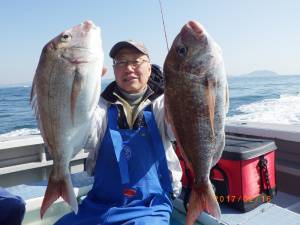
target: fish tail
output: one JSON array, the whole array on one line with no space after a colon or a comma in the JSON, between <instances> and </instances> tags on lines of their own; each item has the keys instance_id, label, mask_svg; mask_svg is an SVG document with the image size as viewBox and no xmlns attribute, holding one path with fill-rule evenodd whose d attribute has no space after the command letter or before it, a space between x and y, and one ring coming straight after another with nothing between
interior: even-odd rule
<instances>
[{"instance_id":1,"label":"fish tail","mask_svg":"<svg viewBox=\"0 0 300 225\"><path fill-rule=\"evenodd\" d=\"M59 180L53 179L53 176L50 175L50 176L48 184L43 201L40 212L40 216L42 219L46 211L52 204L55 201L61 196L71 207L76 214L77 214L78 210L78 205L75 194L73 188L70 175L68 173L68 175ZM51 174L53 173L52 171Z\"/></svg>"},{"instance_id":2,"label":"fish tail","mask_svg":"<svg viewBox=\"0 0 300 225\"><path fill-rule=\"evenodd\" d=\"M220 208L216 198L215 195L212 185L209 180L209 183L203 185L202 184L200 188L194 186L192 190L189 202L188 210L186 218L186 225L193 225L197 219L200 214L204 211L208 213L213 216L219 220L221 215Z\"/></svg>"}]
</instances>

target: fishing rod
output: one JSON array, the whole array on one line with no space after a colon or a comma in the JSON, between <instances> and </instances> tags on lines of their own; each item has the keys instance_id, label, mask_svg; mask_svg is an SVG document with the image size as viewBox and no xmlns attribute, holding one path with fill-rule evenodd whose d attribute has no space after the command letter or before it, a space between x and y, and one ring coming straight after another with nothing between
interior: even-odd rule
<instances>
[{"instance_id":1,"label":"fishing rod","mask_svg":"<svg viewBox=\"0 0 300 225\"><path fill-rule=\"evenodd\" d=\"M167 50L169 53L169 48L167 36L165 22L163 14L162 5L161 0L158 0L160 5L160 9L162 21L162 23L164 30L164 34L166 42Z\"/></svg>"}]
</instances>

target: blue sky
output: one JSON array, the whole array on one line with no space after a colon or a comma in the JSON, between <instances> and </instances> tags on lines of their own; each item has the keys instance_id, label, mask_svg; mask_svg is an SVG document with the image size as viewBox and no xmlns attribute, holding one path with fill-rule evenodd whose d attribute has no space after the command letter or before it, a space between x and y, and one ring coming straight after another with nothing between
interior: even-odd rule
<instances>
[{"instance_id":1,"label":"blue sky","mask_svg":"<svg viewBox=\"0 0 300 225\"><path fill-rule=\"evenodd\" d=\"M158 0L90 0L80 1L54 0L50 1L26 0L2 0L0 7L1 40L0 45L0 84L7 84L31 82L38 62L42 47L51 39L62 31L87 19L93 20L102 30L102 37L105 55L105 64L109 70L106 78L112 78L113 72L111 67L112 63L108 53L113 44L121 40L134 39L144 42L149 49L152 62L162 65L167 52ZM250 0L246 1L234 0L162 0L169 45L185 23L192 19L199 21L220 45L223 50L224 58L228 74L242 74L261 69L272 70L280 74L300 74L300 0Z\"/></svg>"}]
</instances>

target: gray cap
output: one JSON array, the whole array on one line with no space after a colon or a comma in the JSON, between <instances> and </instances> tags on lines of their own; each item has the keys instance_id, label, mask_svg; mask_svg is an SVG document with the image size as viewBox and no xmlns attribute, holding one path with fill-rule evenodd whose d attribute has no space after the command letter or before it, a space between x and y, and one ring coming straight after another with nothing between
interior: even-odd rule
<instances>
[{"instance_id":1,"label":"gray cap","mask_svg":"<svg viewBox=\"0 0 300 225\"><path fill-rule=\"evenodd\" d=\"M109 54L111 58L115 58L115 57L119 50L125 47L129 47L137 49L137 50L146 55L149 56L148 51L144 44L133 40L129 40L125 41L122 41L115 44L111 49Z\"/></svg>"}]
</instances>

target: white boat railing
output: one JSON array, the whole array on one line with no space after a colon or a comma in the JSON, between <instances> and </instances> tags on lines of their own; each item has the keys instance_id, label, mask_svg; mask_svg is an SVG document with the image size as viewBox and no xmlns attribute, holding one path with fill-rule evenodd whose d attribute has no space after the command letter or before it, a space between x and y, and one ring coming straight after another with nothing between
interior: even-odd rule
<instances>
[{"instance_id":1,"label":"white boat railing","mask_svg":"<svg viewBox=\"0 0 300 225\"><path fill-rule=\"evenodd\" d=\"M25 188L32 190L31 188L39 188L44 191L46 187L46 183L41 183L41 181L46 182L53 162L49 156L40 135L29 136L0 140L0 186L9 187L13 192L18 193L18 188L23 191L25 187L23 185L32 184ZM278 148L276 152L276 160L277 186L280 191L295 195L300 196L300 126L276 125L257 123L251 123L229 122L226 127L226 132L232 134L246 136L253 136L261 138L266 138L274 140ZM50 224L71 209L60 199L55 202L54 207L51 208L43 221L39 220L39 209L43 198L43 194L32 198L28 198L26 207L27 211L24 222L25 225ZM88 154L82 150L72 159L70 165L71 173L81 173L84 169L84 163ZM91 183L84 180L90 178L85 175L79 179L82 179L86 185L75 187L75 192L78 197L84 196L91 189ZM298 213L300 212L300 205L297 199L288 209ZM175 204L175 208L180 215L184 217L184 212L182 208L182 203L176 200ZM211 221L212 218L204 214L198 220ZM300 217L290 214L295 219ZM279 210L277 206L271 210ZM215 224L210 222L206 224Z\"/></svg>"},{"instance_id":2,"label":"white boat railing","mask_svg":"<svg viewBox=\"0 0 300 225\"><path fill-rule=\"evenodd\" d=\"M13 186L20 184L36 182L47 179L53 162L47 151L45 147L42 139L40 135L33 135L29 136L21 137L10 139L0 140L0 186L4 187L8 187ZM88 154L82 150L71 160L70 167L72 173L82 172L84 169L84 161Z\"/></svg>"}]
</instances>

